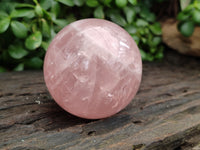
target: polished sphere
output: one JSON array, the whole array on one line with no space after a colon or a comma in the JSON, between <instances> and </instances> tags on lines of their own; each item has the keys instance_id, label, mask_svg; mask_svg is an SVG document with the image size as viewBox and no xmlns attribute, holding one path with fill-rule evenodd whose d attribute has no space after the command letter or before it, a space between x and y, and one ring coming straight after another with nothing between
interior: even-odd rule
<instances>
[{"instance_id":1,"label":"polished sphere","mask_svg":"<svg viewBox=\"0 0 200 150\"><path fill-rule=\"evenodd\" d=\"M97 119L112 116L127 106L134 97L140 85L142 73L142 65L140 52L132 37L121 27L111 22L100 19L84 19L72 23L67 26L58 33L51 43L46 54L44 64L44 76L47 87L50 93L54 99L63 109L72 114L83 118L92 119Z\"/></svg>"}]
</instances>

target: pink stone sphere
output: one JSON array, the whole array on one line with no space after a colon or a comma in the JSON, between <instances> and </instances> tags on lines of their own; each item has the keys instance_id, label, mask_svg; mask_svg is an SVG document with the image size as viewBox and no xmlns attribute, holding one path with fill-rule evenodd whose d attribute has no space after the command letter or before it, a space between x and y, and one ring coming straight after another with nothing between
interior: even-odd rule
<instances>
[{"instance_id":1,"label":"pink stone sphere","mask_svg":"<svg viewBox=\"0 0 200 150\"><path fill-rule=\"evenodd\" d=\"M98 19L83 19L70 24L61 30L52 41L46 53L44 64L44 77L48 90L54 99L63 109L72 114L82 118L93 119L98 119L112 116L127 106L134 97L140 85L142 73L142 65L141 56L138 48L132 37L121 27L109 21Z\"/></svg>"}]
</instances>

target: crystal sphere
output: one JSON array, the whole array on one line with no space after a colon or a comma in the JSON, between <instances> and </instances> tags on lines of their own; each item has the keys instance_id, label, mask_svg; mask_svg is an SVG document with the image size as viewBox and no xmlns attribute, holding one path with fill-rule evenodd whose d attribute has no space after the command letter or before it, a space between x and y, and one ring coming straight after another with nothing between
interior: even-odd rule
<instances>
[{"instance_id":1,"label":"crystal sphere","mask_svg":"<svg viewBox=\"0 0 200 150\"><path fill-rule=\"evenodd\" d=\"M138 48L132 37L121 27L109 21L98 19L83 19L70 24L64 28L55 36L48 49L45 57L44 66L44 78L48 89L51 95L58 104L66 111L78 117L90 119L98 119L112 116L127 106L134 97L140 85L142 73L142 65L141 56Z\"/></svg>"}]
</instances>

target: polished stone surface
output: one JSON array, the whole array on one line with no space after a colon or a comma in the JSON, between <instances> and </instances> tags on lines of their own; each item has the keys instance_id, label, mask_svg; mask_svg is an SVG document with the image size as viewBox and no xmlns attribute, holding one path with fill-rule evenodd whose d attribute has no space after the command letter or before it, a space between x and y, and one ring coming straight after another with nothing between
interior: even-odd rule
<instances>
[{"instance_id":1,"label":"polished stone surface","mask_svg":"<svg viewBox=\"0 0 200 150\"><path fill-rule=\"evenodd\" d=\"M125 30L113 23L105 20L97 19L85 19L74 22L67 26L58 33L51 43L45 56L44 69L44 76L47 87L51 95L60 106L71 114L84 118L91 119L96 119L108 117L115 114L127 106L134 97L140 85L142 72L142 65L140 53L137 46L130 35Z\"/></svg>"}]
</instances>

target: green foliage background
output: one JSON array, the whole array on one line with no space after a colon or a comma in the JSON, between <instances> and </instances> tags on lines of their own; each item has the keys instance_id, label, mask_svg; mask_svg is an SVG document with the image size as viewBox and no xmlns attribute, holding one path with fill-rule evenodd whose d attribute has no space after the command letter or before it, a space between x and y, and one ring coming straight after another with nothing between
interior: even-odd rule
<instances>
[{"instance_id":1,"label":"green foliage background","mask_svg":"<svg viewBox=\"0 0 200 150\"><path fill-rule=\"evenodd\" d=\"M0 3L0 72L12 70L17 71L21 71L25 69L42 69L44 56L49 44L58 31L70 23L77 20L85 18L97 18L110 20L118 24L128 31L139 46L142 57L143 60L152 61L162 59L163 55L163 46L161 42L161 26L156 20L156 15L150 10L154 2L161 2L165 0L96 0L32 0L34 1L26 0L1 0ZM180 30L190 29L186 33L180 32L186 36L190 36L193 31L194 21L191 21L190 17L184 12L177 17L180 21ZM199 24L199 15L194 12L193 18L197 20L195 23ZM199 5L194 7L199 11ZM187 9L191 12L191 6Z\"/></svg>"},{"instance_id":2,"label":"green foliage background","mask_svg":"<svg viewBox=\"0 0 200 150\"><path fill-rule=\"evenodd\" d=\"M182 0L180 1L181 7L183 4L182 11L178 14L177 19L179 21L178 28L181 33L186 37L188 37L192 35L194 31L195 26L200 26L200 0ZM185 4L187 5L184 5Z\"/></svg>"}]
</instances>

